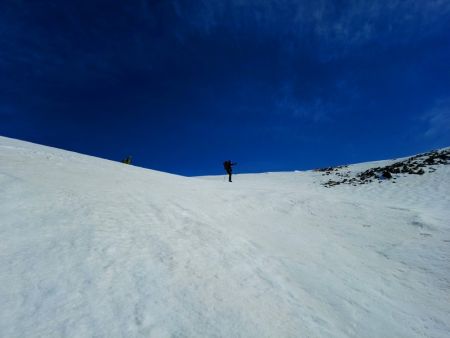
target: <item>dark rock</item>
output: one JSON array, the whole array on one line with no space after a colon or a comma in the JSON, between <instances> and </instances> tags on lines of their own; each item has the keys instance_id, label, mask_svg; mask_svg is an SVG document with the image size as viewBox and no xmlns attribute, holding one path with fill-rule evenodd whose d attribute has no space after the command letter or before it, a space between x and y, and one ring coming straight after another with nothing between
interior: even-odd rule
<instances>
[{"instance_id":1,"label":"dark rock","mask_svg":"<svg viewBox=\"0 0 450 338\"><path fill-rule=\"evenodd\" d=\"M382 176L387 179L391 179L392 177L391 173L389 171L385 170L384 172L383 170Z\"/></svg>"},{"instance_id":2,"label":"dark rock","mask_svg":"<svg viewBox=\"0 0 450 338\"><path fill-rule=\"evenodd\" d=\"M450 149L447 150L437 151L436 150L416 155L402 161L396 162L390 165L382 167L374 167L359 173L354 177L350 177L350 172L339 172L339 169L347 167L348 166L327 167L329 168L316 169L316 171L320 171L325 172L321 175L329 175L333 173L338 177L339 181L334 181L330 180L322 185L329 187L341 184L350 184L354 186L365 184L367 184L376 180L381 183L383 179L397 179L391 175L394 174L404 174L400 177L405 177L410 174L421 175L425 174L426 172L430 173L436 171L436 168L429 166L444 165L450 165ZM428 169L425 172L424 168Z\"/></svg>"}]
</instances>

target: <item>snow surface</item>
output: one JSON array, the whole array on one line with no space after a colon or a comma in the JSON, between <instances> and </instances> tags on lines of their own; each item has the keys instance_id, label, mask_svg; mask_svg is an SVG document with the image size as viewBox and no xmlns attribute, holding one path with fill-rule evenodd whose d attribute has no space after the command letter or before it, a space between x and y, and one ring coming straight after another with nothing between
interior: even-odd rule
<instances>
[{"instance_id":1,"label":"snow surface","mask_svg":"<svg viewBox=\"0 0 450 338\"><path fill-rule=\"evenodd\" d=\"M357 186L343 185L328 189L319 184L330 178L317 172L297 172L235 175L233 183L225 182L224 176L189 178L159 172L6 138L0 137L0 337L450 337L450 166L436 166L437 172L399 178L395 184L388 181ZM357 172L382 162L349 166L345 170Z\"/></svg>"}]
</instances>

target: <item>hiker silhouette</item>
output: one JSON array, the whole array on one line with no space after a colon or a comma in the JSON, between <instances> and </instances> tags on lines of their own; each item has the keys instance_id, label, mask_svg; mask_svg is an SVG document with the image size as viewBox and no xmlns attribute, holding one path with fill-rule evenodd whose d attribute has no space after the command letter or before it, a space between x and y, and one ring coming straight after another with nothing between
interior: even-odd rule
<instances>
[{"instance_id":1,"label":"hiker silhouette","mask_svg":"<svg viewBox=\"0 0 450 338\"><path fill-rule=\"evenodd\" d=\"M236 165L238 164L231 161L232 160L228 160L223 163L224 168L227 173L229 177L229 182L232 182L232 168L235 164Z\"/></svg>"}]
</instances>

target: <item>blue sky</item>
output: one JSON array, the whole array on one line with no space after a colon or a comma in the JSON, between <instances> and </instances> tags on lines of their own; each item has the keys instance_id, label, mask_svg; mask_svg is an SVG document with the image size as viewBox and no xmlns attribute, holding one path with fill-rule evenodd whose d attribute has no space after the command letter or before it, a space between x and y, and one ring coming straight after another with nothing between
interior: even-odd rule
<instances>
[{"instance_id":1,"label":"blue sky","mask_svg":"<svg viewBox=\"0 0 450 338\"><path fill-rule=\"evenodd\" d=\"M270 1L251 0L205 1L99 1L50 1L0 0L0 135L12 137L115 160L131 154L136 165L184 175L221 174L223 159L238 161L237 172L256 172L304 169L402 156L450 145L450 0L339 1Z\"/></svg>"}]
</instances>

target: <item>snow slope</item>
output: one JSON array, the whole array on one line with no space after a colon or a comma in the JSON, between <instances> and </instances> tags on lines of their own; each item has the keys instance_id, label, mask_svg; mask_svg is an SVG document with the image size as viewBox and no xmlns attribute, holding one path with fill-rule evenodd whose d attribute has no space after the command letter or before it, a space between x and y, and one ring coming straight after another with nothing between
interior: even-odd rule
<instances>
[{"instance_id":1,"label":"snow slope","mask_svg":"<svg viewBox=\"0 0 450 338\"><path fill-rule=\"evenodd\" d=\"M344 185L328 189L319 184L328 178L316 172L303 172L236 175L231 185L222 177L186 178L6 138L0 137L0 337L450 337L450 166L438 166L434 173L404 177L395 184L384 182L358 186ZM345 168L356 172L376 164L366 163Z\"/></svg>"}]
</instances>

